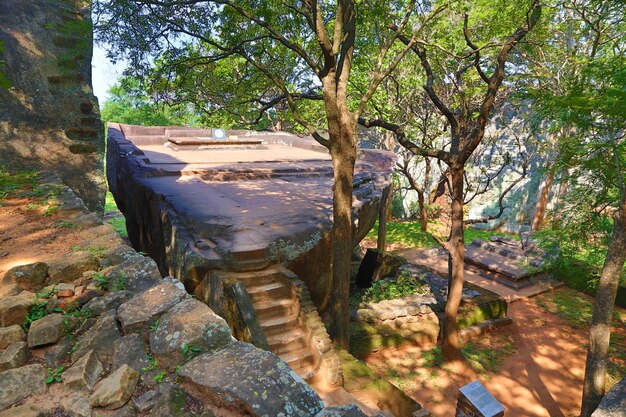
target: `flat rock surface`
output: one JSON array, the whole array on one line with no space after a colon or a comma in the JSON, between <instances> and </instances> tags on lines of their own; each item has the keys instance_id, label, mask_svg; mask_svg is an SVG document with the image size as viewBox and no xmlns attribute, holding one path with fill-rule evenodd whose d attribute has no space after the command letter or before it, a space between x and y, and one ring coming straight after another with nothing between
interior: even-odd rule
<instances>
[{"instance_id":1,"label":"flat rock surface","mask_svg":"<svg viewBox=\"0 0 626 417\"><path fill-rule=\"evenodd\" d=\"M161 276L157 266L154 260L148 257L137 255L126 260L122 263L113 267L106 275L109 281L109 290L113 289L117 285L133 293L139 293L159 284Z\"/></svg>"},{"instance_id":2,"label":"flat rock surface","mask_svg":"<svg viewBox=\"0 0 626 417\"><path fill-rule=\"evenodd\" d=\"M33 322L30 327L27 338L29 347L35 347L57 342L63 336L64 330L64 316L58 313L55 313L44 316L44 317Z\"/></svg>"},{"instance_id":3,"label":"flat rock surface","mask_svg":"<svg viewBox=\"0 0 626 417\"><path fill-rule=\"evenodd\" d=\"M108 409L116 409L121 407L128 402L136 387L139 377L138 372L127 365L123 365L99 383L96 387L90 399L91 406L96 407L102 407Z\"/></svg>"},{"instance_id":4,"label":"flat rock surface","mask_svg":"<svg viewBox=\"0 0 626 417\"><path fill-rule=\"evenodd\" d=\"M35 301L35 294L25 291L13 296L7 295L0 297L0 326L6 327L13 325L21 325L29 311L30 307L34 305Z\"/></svg>"},{"instance_id":5,"label":"flat rock surface","mask_svg":"<svg viewBox=\"0 0 626 417\"><path fill-rule=\"evenodd\" d=\"M43 366L36 364L13 369L0 373L0 409L3 409L22 400L34 394L40 394L46 392L47 387L45 383L46 371Z\"/></svg>"},{"instance_id":6,"label":"flat rock surface","mask_svg":"<svg viewBox=\"0 0 626 417\"><path fill-rule=\"evenodd\" d=\"M240 342L233 342L226 348L211 354L204 354L190 361L181 368L179 374L202 392L210 396L217 396L234 406L242 406L254 416L313 416L323 409L323 404L315 392L307 385L283 362L271 353L256 348L252 345ZM204 371L211 368L211 372Z\"/></svg>"}]
</instances>

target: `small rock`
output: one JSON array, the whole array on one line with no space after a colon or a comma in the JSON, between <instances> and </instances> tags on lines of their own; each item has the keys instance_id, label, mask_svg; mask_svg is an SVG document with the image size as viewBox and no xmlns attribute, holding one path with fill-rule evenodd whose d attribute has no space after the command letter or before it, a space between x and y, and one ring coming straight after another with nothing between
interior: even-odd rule
<instances>
[{"instance_id":1,"label":"small rock","mask_svg":"<svg viewBox=\"0 0 626 417\"><path fill-rule=\"evenodd\" d=\"M117 265L122 263L138 255L136 251L127 245L125 244L120 244L106 251L105 257L111 265Z\"/></svg>"},{"instance_id":2,"label":"small rock","mask_svg":"<svg viewBox=\"0 0 626 417\"><path fill-rule=\"evenodd\" d=\"M139 293L157 285L161 282L161 276L157 266L153 259L139 255L131 258L112 268L106 275L108 279L110 291L116 288L123 288L134 293Z\"/></svg>"},{"instance_id":3,"label":"small rock","mask_svg":"<svg viewBox=\"0 0 626 417\"><path fill-rule=\"evenodd\" d=\"M77 296L74 300L78 305L82 307L83 306L93 299L101 296L105 293L103 291L96 288L90 288L86 287L83 293Z\"/></svg>"},{"instance_id":4,"label":"small rock","mask_svg":"<svg viewBox=\"0 0 626 417\"><path fill-rule=\"evenodd\" d=\"M159 385L159 389L157 401L149 415L149 417L190 417L193 415L187 411L186 394L180 387L167 383Z\"/></svg>"},{"instance_id":5,"label":"small rock","mask_svg":"<svg viewBox=\"0 0 626 417\"><path fill-rule=\"evenodd\" d=\"M225 320L217 315L205 304L198 300L192 298L183 300L161 317L156 331L150 334L150 346L153 353L158 358L161 365L172 370L179 364L184 363L186 355L202 352L211 352L222 348L233 341L229 327ZM198 350L183 353L184 346Z\"/></svg>"},{"instance_id":6,"label":"small rock","mask_svg":"<svg viewBox=\"0 0 626 417\"><path fill-rule=\"evenodd\" d=\"M89 318L85 320L84 320L82 324L74 331L74 335L76 336L80 336L84 334L90 329L97 323L97 319L95 318Z\"/></svg>"},{"instance_id":7,"label":"small rock","mask_svg":"<svg viewBox=\"0 0 626 417\"><path fill-rule=\"evenodd\" d=\"M68 360L71 351L75 343L73 340L66 336L66 337L61 338L61 340L54 345L49 347L46 351L44 355L44 360L47 367L52 368L56 368L60 366Z\"/></svg>"},{"instance_id":8,"label":"small rock","mask_svg":"<svg viewBox=\"0 0 626 417\"><path fill-rule=\"evenodd\" d=\"M72 360L75 361L86 354L89 350L94 349L99 360L104 363L110 363L113 355L113 345L115 341L121 337L115 318L115 314L114 310L110 310L101 316L93 327L89 329L86 333L79 338L78 346L76 350L72 355Z\"/></svg>"},{"instance_id":9,"label":"small rock","mask_svg":"<svg viewBox=\"0 0 626 417\"><path fill-rule=\"evenodd\" d=\"M93 350L90 350L73 364L67 371L63 372L62 377L63 384L69 388L77 390L91 390L100 377L103 371L103 367L97 356Z\"/></svg>"},{"instance_id":10,"label":"small rock","mask_svg":"<svg viewBox=\"0 0 626 417\"><path fill-rule=\"evenodd\" d=\"M65 302L53 296L52 298L48 299L48 300L45 307L47 315L58 312L63 309L62 308L65 303Z\"/></svg>"},{"instance_id":11,"label":"small rock","mask_svg":"<svg viewBox=\"0 0 626 417\"><path fill-rule=\"evenodd\" d=\"M146 392L137 398L133 399L133 404L136 409L141 413L145 413L149 411L156 405L159 400L158 396L159 392L156 390L151 390Z\"/></svg>"},{"instance_id":12,"label":"small rock","mask_svg":"<svg viewBox=\"0 0 626 417\"><path fill-rule=\"evenodd\" d=\"M15 296L6 296L0 297L0 326L5 327L23 323L30 309L35 303L36 295L30 292L23 291L23 292Z\"/></svg>"},{"instance_id":13,"label":"small rock","mask_svg":"<svg viewBox=\"0 0 626 417\"><path fill-rule=\"evenodd\" d=\"M141 370L150 365L147 355L145 344L142 338L136 334L130 334L115 341L113 345L113 368L116 369L125 364L137 370Z\"/></svg>"},{"instance_id":14,"label":"small rock","mask_svg":"<svg viewBox=\"0 0 626 417\"><path fill-rule=\"evenodd\" d=\"M116 310L124 303L132 298L134 294L128 291L123 290L106 294L92 299L82 307L83 311L88 310L92 316L97 316L108 310L112 309Z\"/></svg>"},{"instance_id":15,"label":"small rock","mask_svg":"<svg viewBox=\"0 0 626 417\"><path fill-rule=\"evenodd\" d=\"M138 372L127 365L123 365L98 384L90 399L90 404L94 407L102 407L108 409L116 409L121 407L128 402L136 387L139 377Z\"/></svg>"},{"instance_id":16,"label":"small rock","mask_svg":"<svg viewBox=\"0 0 626 417\"><path fill-rule=\"evenodd\" d=\"M27 342L20 341L12 344L0 354L0 372L10 369L16 368L22 366L27 362L30 357L30 352L27 346Z\"/></svg>"},{"instance_id":17,"label":"small rock","mask_svg":"<svg viewBox=\"0 0 626 417\"><path fill-rule=\"evenodd\" d=\"M74 284L64 283L60 283L56 285L57 297L61 298L65 298L72 297L74 294L74 288L75 288Z\"/></svg>"},{"instance_id":18,"label":"small rock","mask_svg":"<svg viewBox=\"0 0 626 417\"><path fill-rule=\"evenodd\" d=\"M5 371L0 374L0 409L3 409L24 399L34 394L41 394L46 392L47 387L45 383L46 375L45 368L41 365L35 364Z\"/></svg>"},{"instance_id":19,"label":"small rock","mask_svg":"<svg viewBox=\"0 0 626 417\"><path fill-rule=\"evenodd\" d=\"M144 337L147 337L150 326L163 314L187 296L187 293L170 283L165 283L153 287L121 305L118 310L118 317L125 333L141 332Z\"/></svg>"},{"instance_id":20,"label":"small rock","mask_svg":"<svg viewBox=\"0 0 626 417\"><path fill-rule=\"evenodd\" d=\"M46 411L34 405L29 404L10 408L4 411L0 411L0 417L45 417L48 415Z\"/></svg>"},{"instance_id":21,"label":"small rock","mask_svg":"<svg viewBox=\"0 0 626 417\"><path fill-rule=\"evenodd\" d=\"M85 288L83 285L77 285L74 290L74 292L76 296L80 296L83 292Z\"/></svg>"},{"instance_id":22,"label":"small rock","mask_svg":"<svg viewBox=\"0 0 626 417\"><path fill-rule=\"evenodd\" d=\"M31 348L57 342L64 335L64 317L60 314L56 313L45 316L33 322L30 327L27 338L29 347Z\"/></svg>"},{"instance_id":23,"label":"small rock","mask_svg":"<svg viewBox=\"0 0 626 417\"><path fill-rule=\"evenodd\" d=\"M60 403L62 409L73 417L92 417L92 410L90 404L90 398L88 395L78 392L73 392L68 396L63 398Z\"/></svg>"},{"instance_id":24,"label":"small rock","mask_svg":"<svg viewBox=\"0 0 626 417\"><path fill-rule=\"evenodd\" d=\"M26 337L24 332L18 324L6 327L0 327L0 349L4 349L14 342L23 341Z\"/></svg>"},{"instance_id":25,"label":"small rock","mask_svg":"<svg viewBox=\"0 0 626 417\"><path fill-rule=\"evenodd\" d=\"M49 262L49 284L56 284L64 282L73 282L76 278L81 278L83 272L91 270L98 270L100 265L96 257L90 253L85 251L76 251L54 259L53 261Z\"/></svg>"},{"instance_id":26,"label":"small rock","mask_svg":"<svg viewBox=\"0 0 626 417\"><path fill-rule=\"evenodd\" d=\"M48 265L43 262L36 262L31 264L16 266L6 272L3 280L3 284L14 283L24 290L36 292L42 289L45 285L48 274Z\"/></svg>"},{"instance_id":27,"label":"small rock","mask_svg":"<svg viewBox=\"0 0 626 417\"><path fill-rule=\"evenodd\" d=\"M323 403L316 393L282 361L272 353L256 348L251 344L235 341L217 352L204 354L189 361L179 370L179 375L201 392L209 396L219 395L222 400L234 407L242 407L258 415L277 416L281 415L306 416L314 416L323 409Z\"/></svg>"}]
</instances>

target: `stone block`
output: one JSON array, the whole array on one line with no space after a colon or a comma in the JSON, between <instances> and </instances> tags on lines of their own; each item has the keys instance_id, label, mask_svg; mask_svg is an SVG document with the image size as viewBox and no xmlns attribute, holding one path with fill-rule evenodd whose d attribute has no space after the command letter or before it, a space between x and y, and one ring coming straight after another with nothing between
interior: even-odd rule
<instances>
[{"instance_id":1,"label":"stone block","mask_svg":"<svg viewBox=\"0 0 626 417\"><path fill-rule=\"evenodd\" d=\"M134 294L129 291L123 290L105 294L101 296L92 299L82 307L83 311L89 310L92 316L96 316L100 315L106 311L113 309L116 310L125 302L133 298Z\"/></svg>"},{"instance_id":2,"label":"stone block","mask_svg":"<svg viewBox=\"0 0 626 417\"><path fill-rule=\"evenodd\" d=\"M110 363L113 356L113 345L115 341L121 337L117 324L114 311L110 310L101 316L93 327L91 328L83 335L79 339L78 347L72 355L72 360L75 361L86 354L90 350L94 350L99 360L104 363Z\"/></svg>"},{"instance_id":3,"label":"stone block","mask_svg":"<svg viewBox=\"0 0 626 417\"><path fill-rule=\"evenodd\" d=\"M159 401L159 391L155 389L148 391L138 397L133 399L133 404L137 411L141 413L145 413L150 411Z\"/></svg>"},{"instance_id":4,"label":"stone block","mask_svg":"<svg viewBox=\"0 0 626 417\"><path fill-rule=\"evenodd\" d=\"M502 417L504 414L504 408L479 381L473 381L459 389L458 399L457 404L456 417Z\"/></svg>"},{"instance_id":5,"label":"stone block","mask_svg":"<svg viewBox=\"0 0 626 417\"><path fill-rule=\"evenodd\" d=\"M154 260L148 257L138 255L130 258L118 265L112 267L106 275L109 283L109 291L118 286L123 286L125 289L134 293L140 293L160 283L162 278L157 266Z\"/></svg>"},{"instance_id":6,"label":"stone block","mask_svg":"<svg viewBox=\"0 0 626 417\"><path fill-rule=\"evenodd\" d=\"M102 407L108 409L117 409L123 406L128 402L136 387L139 377L138 372L127 365L123 365L102 381L96 386L95 390L90 399L90 403L92 407Z\"/></svg>"},{"instance_id":7,"label":"stone block","mask_svg":"<svg viewBox=\"0 0 626 417\"><path fill-rule=\"evenodd\" d=\"M49 347L46 351L44 355L44 360L47 367L52 368L57 368L68 360L70 356L70 352L73 347L75 342L66 336L62 338L55 344Z\"/></svg>"},{"instance_id":8,"label":"stone block","mask_svg":"<svg viewBox=\"0 0 626 417\"><path fill-rule=\"evenodd\" d=\"M48 265L42 261L29 264L16 266L6 272L3 280L3 284L13 283L19 286L21 289L32 292L38 292L45 286L48 275Z\"/></svg>"},{"instance_id":9,"label":"stone block","mask_svg":"<svg viewBox=\"0 0 626 417\"><path fill-rule=\"evenodd\" d=\"M97 258L89 252L85 251L76 251L54 259L55 260L49 262L49 278L48 283L52 284L65 283L70 283L77 279L82 277L83 272L93 270L98 270L100 266Z\"/></svg>"},{"instance_id":10,"label":"stone block","mask_svg":"<svg viewBox=\"0 0 626 417\"><path fill-rule=\"evenodd\" d=\"M187 293L171 283L165 283L153 287L131 299L120 306L117 312L123 330L126 334L138 331L146 338L149 331L149 327L163 315L167 311L186 297Z\"/></svg>"},{"instance_id":11,"label":"stone block","mask_svg":"<svg viewBox=\"0 0 626 417\"><path fill-rule=\"evenodd\" d=\"M46 370L42 365L36 364L8 370L0 373L0 409L6 408L32 395L45 393L47 388L45 383L46 375Z\"/></svg>"},{"instance_id":12,"label":"stone block","mask_svg":"<svg viewBox=\"0 0 626 417\"><path fill-rule=\"evenodd\" d=\"M150 345L152 353L158 358L160 365L172 370L178 365L184 363L186 354L193 354L194 351L183 352L183 348L195 349L199 352L210 352L223 348L233 340L229 327L225 320L217 315L205 304L195 299L190 298L182 301L161 317L157 329L150 334Z\"/></svg>"},{"instance_id":13,"label":"stone block","mask_svg":"<svg viewBox=\"0 0 626 417\"><path fill-rule=\"evenodd\" d=\"M74 284L66 283L58 283L55 288L57 297L61 298L65 298L72 297L74 294L75 290L75 286Z\"/></svg>"},{"instance_id":14,"label":"stone block","mask_svg":"<svg viewBox=\"0 0 626 417\"><path fill-rule=\"evenodd\" d=\"M134 334L129 334L115 341L113 345L113 368L116 369L125 364L139 371L151 364L147 357L147 352L145 344L141 336Z\"/></svg>"},{"instance_id":15,"label":"stone block","mask_svg":"<svg viewBox=\"0 0 626 417\"><path fill-rule=\"evenodd\" d=\"M203 395L225 402L229 406L244 408L256 416L277 416L281 415L302 416L314 416L323 409L323 403L314 391L282 361L272 353L261 350L248 343L233 342L225 348L213 353L204 354L186 363L179 371L180 376Z\"/></svg>"},{"instance_id":16,"label":"stone block","mask_svg":"<svg viewBox=\"0 0 626 417\"><path fill-rule=\"evenodd\" d=\"M0 372L11 369L24 366L30 357L30 352L26 342L20 341L12 344L0 354Z\"/></svg>"},{"instance_id":17,"label":"stone block","mask_svg":"<svg viewBox=\"0 0 626 417\"><path fill-rule=\"evenodd\" d=\"M20 325L15 324L11 326L5 327L0 327L0 350L7 347L12 343L25 340L25 334Z\"/></svg>"},{"instance_id":18,"label":"stone block","mask_svg":"<svg viewBox=\"0 0 626 417\"><path fill-rule=\"evenodd\" d=\"M50 314L33 322L30 327L27 338L28 344L31 348L48 344L55 343L60 340L64 333L64 316L58 313Z\"/></svg>"},{"instance_id":19,"label":"stone block","mask_svg":"<svg viewBox=\"0 0 626 417\"><path fill-rule=\"evenodd\" d=\"M0 326L6 327L18 324L21 325L24 321L30 309L35 303L35 294L24 291L18 295L12 296L6 296L0 297Z\"/></svg>"},{"instance_id":20,"label":"stone block","mask_svg":"<svg viewBox=\"0 0 626 417\"><path fill-rule=\"evenodd\" d=\"M103 367L94 350L90 350L85 355L80 358L67 370L62 375L62 380L64 385L69 388L76 390L90 391L99 379L103 371Z\"/></svg>"},{"instance_id":21,"label":"stone block","mask_svg":"<svg viewBox=\"0 0 626 417\"><path fill-rule=\"evenodd\" d=\"M74 392L69 395L62 398L60 404L62 409L72 417L92 417L92 410L90 404L90 397L83 393L78 392Z\"/></svg>"}]
</instances>

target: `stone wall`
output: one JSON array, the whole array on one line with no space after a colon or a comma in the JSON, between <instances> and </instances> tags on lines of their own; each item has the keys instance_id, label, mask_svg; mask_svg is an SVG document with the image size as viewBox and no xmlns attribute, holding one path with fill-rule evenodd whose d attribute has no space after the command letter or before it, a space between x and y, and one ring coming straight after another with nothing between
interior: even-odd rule
<instances>
[{"instance_id":1,"label":"stone wall","mask_svg":"<svg viewBox=\"0 0 626 417\"><path fill-rule=\"evenodd\" d=\"M91 81L92 31L89 2L77 0L3 0L0 4L0 165L12 169L35 169L55 172L79 195L91 210L102 212L106 187L103 172L104 135L99 115L97 99L93 95Z\"/></svg>"}]
</instances>

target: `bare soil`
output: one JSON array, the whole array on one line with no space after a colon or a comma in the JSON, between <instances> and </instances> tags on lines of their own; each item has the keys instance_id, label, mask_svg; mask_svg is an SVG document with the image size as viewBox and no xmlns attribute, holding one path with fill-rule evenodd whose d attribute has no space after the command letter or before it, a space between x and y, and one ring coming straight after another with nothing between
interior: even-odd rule
<instances>
[{"instance_id":1,"label":"bare soil","mask_svg":"<svg viewBox=\"0 0 626 417\"><path fill-rule=\"evenodd\" d=\"M537 302L546 302L549 294L534 298L518 301L509 305L509 315L513 320L513 325L500 328L483 336L477 344L479 349L499 352L501 363L486 371L477 367L472 363L433 366L432 355L427 353L430 348L405 345L395 349L387 349L372 353L366 359L367 365L388 379L438 417L454 416L458 389L473 380L480 380L485 386L506 409L506 417L571 417L579 415L580 409L588 332L588 327L572 327L562 318L545 310ZM626 338L626 312L620 309L621 323L613 328L613 337L620 344L617 348L623 351ZM624 368L624 357L619 357L619 364Z\"/></svg>"}]
</instances>

